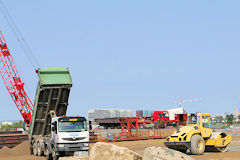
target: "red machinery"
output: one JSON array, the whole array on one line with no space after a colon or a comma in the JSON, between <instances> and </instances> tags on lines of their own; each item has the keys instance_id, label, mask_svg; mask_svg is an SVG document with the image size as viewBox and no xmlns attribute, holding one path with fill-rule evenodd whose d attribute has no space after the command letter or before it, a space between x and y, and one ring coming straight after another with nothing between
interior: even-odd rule
<instances>
[{"instance_id":1,"label":"red machinery","mask_svg":"<svg viewBox=\"0 0 240 160\"><path fill-rule=\"evenodd\" d=\"M31 126L30 125L32 114L33 103L32 103L24 89L24 84L21 80L20 76L15 65L12 57L6 43L1 31L0 32L0 73L3 79L5 85L9 93L17 107L21 114L27 126Z\"/></svg>"},{"instance_id":2,"label":"red machinery","mask_svg":"<svg viewBox=\"0 0 240 160\"><path fill-rule=\"evenodd\" d=\"M181 125L186 125L187 119L187 115L186 113L182 114L179 114L171 113L168 111L154 111L154 113L152 117L152 118L154 122L154 123L158 123L157 122L162 124L162 128L164 126L174 126L178 124ZM170 114L172 114L172 116L170 119Z\"/></svg>"}]
</instances>

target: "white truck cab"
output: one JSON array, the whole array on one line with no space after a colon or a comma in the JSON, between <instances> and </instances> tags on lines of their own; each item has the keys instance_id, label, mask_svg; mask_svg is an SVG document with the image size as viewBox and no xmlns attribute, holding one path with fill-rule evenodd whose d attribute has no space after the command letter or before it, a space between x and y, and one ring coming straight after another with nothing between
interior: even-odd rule
<instances>
[{"instance_id":1,"label":"white truck cab","mask_svg":"<svg viewBox=\"0 0 240 160\"><path fill-rule=\"evenodd\" d=\"M89 133L86 120L84 117L56 117L52 118L51 132L52 138L51 136L53 147L54 145L54 149L56 156L61 156L70 155L74 153L72 152L85 152L84 154L86 155L89 149Z\"/></svg>"}]
</instances>

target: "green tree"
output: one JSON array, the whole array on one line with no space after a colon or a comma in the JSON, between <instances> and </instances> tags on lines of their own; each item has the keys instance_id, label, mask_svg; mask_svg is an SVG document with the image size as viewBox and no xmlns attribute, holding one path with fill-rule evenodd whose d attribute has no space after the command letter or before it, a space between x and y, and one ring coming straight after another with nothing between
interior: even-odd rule
<instances>
[{"instance_id":1,"label":"green tree","mask_svg":"<svg viewBox=\"0 0 240 160\"><path fill-rule=\"evenodd\" d=\"M238 119L240 119L240 115L238 115Z\"/></svg>"},{"instance_id":2,"label":"green tree","mask_svg":"<svg viewBox=\"0 0 240 160\"><path fill-rule=\"evenodd\" d=\"M228 125L232 125L233 124L234 116L232 113L231 115L227 115L226 117L227 123Z\"/></svg>"},{"instance_id":3,"label":"green tree","mask_svg":"<svg viewBox=\"0 0 240 160\"><path fill-rule=\"evenodd\" d=\"M223 120L224 119L223 116L216 116L215 119L216 122L220 122L220 124Z\"/></svg>"},{"instance_id":4,"label":"green tree","mask_svg":"<svg viewBox=\"0 0 240 160\"><path fill-rule=\"evenodd\" d=\"M21 121L23 120L19 121L11 125L1 125L1 129L0 130L2 131L6 131L15 130L17 126L18 127L23 127L23 121Z\"/></svg>"}]
</instances>

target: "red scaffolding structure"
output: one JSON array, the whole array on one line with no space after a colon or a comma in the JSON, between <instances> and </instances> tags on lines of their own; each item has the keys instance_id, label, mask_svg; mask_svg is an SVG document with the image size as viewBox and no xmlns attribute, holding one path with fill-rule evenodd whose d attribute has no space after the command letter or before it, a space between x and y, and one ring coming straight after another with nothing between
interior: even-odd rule
<instances>
[{"instance_id":1,"label":"red scaffolding structure","mask_svg":"<svg viewBox=\"0 0 240 160\"><path fill-rule=\"evenodd\" d=\"M148 129L141 127L141 124L145 125L146 124L150 124L153 122L150 120L142 119L138 117L124 117L120 118L119 119L121 127L121 132L119 137L114 137L113 135L112 139L108 139L111 141L116 141L133 140L148 139L161 138L165 138L171 134L172 134L173 130L174 129L156 129L152 128Z\"/></svg>"}]
</instances>

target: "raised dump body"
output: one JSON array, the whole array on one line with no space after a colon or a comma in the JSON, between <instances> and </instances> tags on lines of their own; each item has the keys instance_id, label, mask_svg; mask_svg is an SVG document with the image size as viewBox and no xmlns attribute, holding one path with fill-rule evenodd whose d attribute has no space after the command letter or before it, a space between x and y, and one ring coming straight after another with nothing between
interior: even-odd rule
<instances>
[{"instance_id":1,"label":"raised dump body","mask_svg":"<svg viewBox=\"0 0 240 160\"><path fill-rule=\"evenodd\" d=\"M82 152L81 155L87 155L89 148L89 134L85 117L65 117L67 111L69 94L72 84L72 82L68 68L54 68L56 69L50 68L52 69L38 69L39 80L32 117L29 134L30 146L31 153L37 156L41 156L45 155L48 160L58 160L62 156L70 156L77 152Z\"/></svg>"},{"instance_id":2,"label":"raised dump body","mask_svg":"<svg viewBox=\"0 0 240 160\"><path fill-rule=\"evenodd\" d=\"M72 80L68 68L42 68L38 70L38 72L39 80L37 88L35 100L30 129L29 135L30 141L31 141L37 138L44 137L50 137L51 135L51 114L56 114L55 116L59 117L60 116L66 115L66 113L68 105L68 100L70 91L72 84Z\"/></svg>"}]
</instances>

